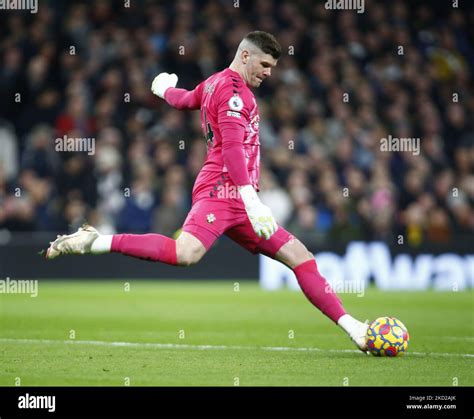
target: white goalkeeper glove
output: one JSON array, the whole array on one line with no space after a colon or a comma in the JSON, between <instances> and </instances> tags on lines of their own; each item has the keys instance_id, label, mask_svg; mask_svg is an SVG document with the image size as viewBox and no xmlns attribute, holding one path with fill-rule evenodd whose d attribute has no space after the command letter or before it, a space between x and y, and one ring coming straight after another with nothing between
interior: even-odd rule
<instances>
[{"instance_id":1,"label":"white goalkeeper glove","mask_svg":"<svg viewBox=\"0 0 474 419\"><path fill-rule=\"evenodd\" d=\"M246 212L254 230L258 237L264 236L267 240L278 230L278 226L273 216L270 208L262 203L252 185L247 185L239 187L239 192L245 205Z\"/></svg>"},{"instance_id":2,"label":"white goalkeeper glove","mask_svg":"<svg viewBox=\"0 0 474 419\"><path fill-rule=\"evenodd\" d=\"M178 81L178 77L175 73L171 74L164 72L157 75L154 79L152 83L151 89L153 93L163 99L164 99L164 95L166 91L169 87L175 87Z\"/></svg>"}]
</instances>

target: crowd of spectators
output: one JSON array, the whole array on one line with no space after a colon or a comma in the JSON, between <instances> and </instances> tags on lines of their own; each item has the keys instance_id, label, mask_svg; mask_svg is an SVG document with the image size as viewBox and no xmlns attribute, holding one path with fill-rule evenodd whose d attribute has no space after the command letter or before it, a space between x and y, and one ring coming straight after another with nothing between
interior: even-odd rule
<instances>
[{"instance_id":1,"label":"crowd of spectators","mask_svg":"<svg viewBox=\"0 0 474 419\"><path fill-rule=\"evenodd\" d=\"M0 11L0 229L15 231L68 231L76 228L86 219L103 232L158 232L171 236L180 227L191 205L191 186L206 156L206 144L201 132L199 112L179 112L150 93L151 80L163 70L179 75L179 87L191 89L209 75L228 66L243 35L257 29L272 32L283 46L283 54L271 77L255 92L259 103L262 165L261 199L273 208L277 221L296 234L322 241L360 239L396 242L401 234L413 247L424 242L452 243L458 233L474 231L474 91L472 82L474 25L473 12L459 9L448 2L440 10L426 2L365 0L365 12L326 10L324 1L231 0L123 1L68 2L40 0L37 13ZM55 140L65 138L94 138L94 153L57 151ZM388 138L420 138L420 151L384 151L381 139Z\"/></svg>"}]
</instances>

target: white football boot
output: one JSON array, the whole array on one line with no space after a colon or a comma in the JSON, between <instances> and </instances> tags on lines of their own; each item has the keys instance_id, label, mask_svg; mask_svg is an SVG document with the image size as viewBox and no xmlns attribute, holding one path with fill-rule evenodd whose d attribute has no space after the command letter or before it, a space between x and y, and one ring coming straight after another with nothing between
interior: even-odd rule
<instances>
[{"instance_id":1,"label":"white football boot","mask_svg":"<svg viewBox=\"0 0 474 419\"><path fill-rule=\"evenodd\" d=\"M360 322L354 329L350 336L352 340L362 352L369 353L368 351L367 338L367 332L369 327L369 323L367 319L364 323Z\"/></svg>"},{"instance_id":2,"label":"white football boot","mask_svg":"<svg viewBox=\"0 0 474 419\"><path fill-rule=\"evenodd\" d=\"M92 244L99 235L98 231L90 225L85 224L78 229L74 234L58 236L54 242L50 242L50 245L46 252L45 259L53 259L61 255L68 254L81 254L90 253Z\"/></svg>"}]
</instances>

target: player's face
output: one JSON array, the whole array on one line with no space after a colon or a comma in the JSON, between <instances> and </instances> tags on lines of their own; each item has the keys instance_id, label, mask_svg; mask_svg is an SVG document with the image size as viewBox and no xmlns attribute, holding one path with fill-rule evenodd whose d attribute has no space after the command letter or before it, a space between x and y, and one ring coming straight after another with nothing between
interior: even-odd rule
<instances>
[{"instance_id":1,"label":"player's face","mask_svg":"<svg viewBox=\"0 0 474 419\"><path fill-rule=\"evenodd\" d=\"M247 84L253 87L259 87L263 80L271 76L272 68L276 66L277 60L270 55L262 52L249 54L249 58L247 64Z\"/></svg>"}]
</instances>

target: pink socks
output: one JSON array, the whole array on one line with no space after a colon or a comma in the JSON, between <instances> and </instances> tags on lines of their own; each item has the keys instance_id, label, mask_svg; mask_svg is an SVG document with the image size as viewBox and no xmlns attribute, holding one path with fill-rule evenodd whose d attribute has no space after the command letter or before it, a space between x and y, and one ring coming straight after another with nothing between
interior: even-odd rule
<instances>
[{"instance_id":1,"label":"pink socks","mask_svg":"<svg viewBox=\"0 0 474 419\"><path fill-rule=\"evenodd\" d=\"M153 261L158 261L172 265L177 265L177 261L176 244L175 240L159 234L146 234L142 235L122 234L117 234L113 236L111 248L112 252L120 253L146 260Z\"/></svg>"},{"instance_id":2,"label":"pink socks","mask_svg":"<svg viewBox=\"0 0 474 419\"><path fill-rule=\"evenodd\" d=\"M327 316L336 323L340 317L346 313L340 300L325 279L322 277L317 268L316 261L312 259L295 267L293 270L300 286L307 298L319 309Z\"/></svg>"}]
</instances>

